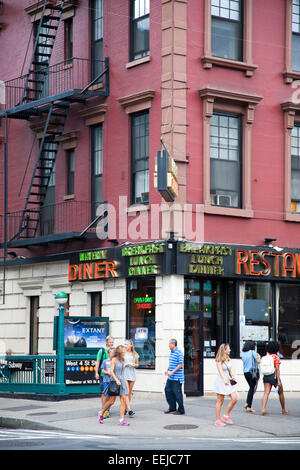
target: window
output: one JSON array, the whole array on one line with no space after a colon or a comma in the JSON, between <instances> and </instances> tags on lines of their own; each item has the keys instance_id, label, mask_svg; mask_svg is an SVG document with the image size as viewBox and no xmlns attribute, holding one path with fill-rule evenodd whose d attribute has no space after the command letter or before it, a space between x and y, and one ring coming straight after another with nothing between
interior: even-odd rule
<instances>
[{"instance_id":1,"label":"window","mask_svg":"<svg viewBox=\"0 0 300 470\"><path fill-rule=\"evenodd\" d=\"M91 127L91 147L92 151L91 172L91 187L92 195L91 193L92 213L92 219L96 218L96 211L98 206L102 201L102 183L103 161L102 136L102 125L99 125Z\"/></svg>"},{"instance_id":2,"label":"window","mask_svg":"<svg viewBox=\"0 0 300 470\"><path fill-rule=\"evenodd\" d=\"M252 14L253 4L252 0L205 0L204 5L204 53L201 59L204 69L210 69L214 66L219 66L237 70L244 72L246 77L251 77L258 66L253 63L252 52Z\"/></svg>"},{"instance_id":3,"label":"window","mask_svg":"<svg viewBox=\"0 0 300 470\"><path fill-rule=\"evenodd\" d=\"M215 112L211 118L210 133L210 185L211 205L234 207L241 208L241 153L241 128L241 116L228 114L220 114Z\"/></svg>"},{"instance_id":4,"label":"window","mask_svg":"<svg viewBox=\"0 0 300 470\"><path fill-rule=\"evenodd\" d=\"M241 342L247 340L252 340L257 342L257 348L260 355L265 355L265 343L274 338L273 333L273 316L272 293L271 283L265 283L245 282L240 287L241 308L240 317L240 336Z\"/></svg>"},{"instance_id":5,"label":"window","mask_svg":"<svg viewBox=\"0 0 300 470\"><path fill-rule=\"evenodd\" d=\"M34 355L38 354L39 331L39 297L37 296L33 296L29 298L30 300L30 334L29 349L29 353L30 355Z\"/></svg>"},{"instance_id":6,"label":"window","mask_svg":"<svg viewBox=\"0 0 300 470\"><path fill-rule=\"evenodd\" d=\"M300 71L300 0L293 0L292 7L292 66L293 70L298 71Z\"/></svg>"},{"instance_id":7,"label":"window","mask_svg":"<svg viewBox=\"0 0 300 470\"><path fill-rule=\"evenodd\" d=\"M243 31L242 8L242 0L211 0L211 10L212 20L211 24L212 42L212 55L215 56L233 60L242 61L243 59Z\"/></svg>"},{"instance_id":8,"label":"window","mask_svg":"<svg viewBox=\"0 0 300 470\"><path fill-rule=\"evenodd\" d=\"M300 192L299 190L300 174L300 116L298 106L291 101L287 101L280 104L284 114L284 126L285 130L284 155L284 179L285 183L284 188L284 217L286 221L300 222Z\"/></svg>"},{"instance_id":9,"label":"window","mask_svg":"<svg viewBox=\"0 0 300 470\"><path fill-rule=\"evenodd\" d=\"M70 61L73 57L73 18L69 18L71 19L65 20L65 61Z\"/></svg>"},{"instance_id":10,"label":"window","mask_svg":"<svg viewBox=\"0 0 300 470\"><path fill-rule=\"evenodd\" d=\"M291 211L299 213L300 211L300 126L295 126L292 130L291 153Z\"/></svg>"},{"instance_id":11,"label":"window","mask_svg":"<svg viewBox=\"0 0 300 470\"><path fill-rule=\"evenodd\" d=\"M213 214L243 217L254 217L251 205L251 142L252 126L254 119L255 106L261 101L262 96L239 93L228 90L216 89L209 87L198 90L203 102L203 192L204 212ZM222 178L219 176L222 171Z\"/></svg>"},{"instance_id":12,"label":"window","mask_svg":"<svg viewBox=\"0 0 300 470\"><path fill-rule=\"evenodd\" d=\"M155 369L155 279L148 278L146 279L133 279L128 282L128 304L129 308L128 317L128 336L133 342L136 350L139 355L139 368Z\"/></svg>"},{"instance_id":13,"label":"window","mask_svg":"<svg viewBox=\"0 0 300 470\"><path fill-rule=\"evenodd\" d=\"M300 336L300 289L298 285L284 284L279 284L278 287L279 300L278 321L278 340L280 343L280 351L284 358L291 358L293 353L299 348ZM298 360L300 357L298 354L297 356Z\"/></svg>"},{"instance_id":14,"label":"window","mask_svg":"<svg viewBox=\"0 0 300 470\"><path fill-rule=\"evenodd\" d=\"M131 43L130 60L136 60L149 55L149 22L150 0L131 0L131 10L130 14L131 22Z\"/></svg>"},{"instance_id":15,"label":"window","mask_svg":"<svg viewBox=\"0 0 300 470\"><path fill-rule=\"evenodd\" d=\"M74 149L71 149L66 152L67 164L67 195L73 195L74 193L74 186L75 166L75 153Z\"/></svg>"},{"instance_id":16,"label":"window","mask_svg":"<svg viewBox=\"0 0 300 470\"><path fill-rule=\"evenodd\" d=\"M91 316L101 317L102 311L102 292L93 292L89 295L91 295Z\"/></svg>"},{"instance_id":17,"label":"window","mask_svg":"<svg viewBox=\"0 0 300 470\"><path fill-rule=\"evenodd\" d=\"M147 204L149 201L149 111L144 112L131 115L131 166L132 189L131 204Z\"/></svg>"},{"instance_id":18,"label":"window","mask_svg":"<svg viewBox=\"0 0 300 470\"><path fill-rule=\"evenodd\" d=\"M92 0L91 3L91 68L92 66L91 75L91 81L101 74L103 67L103 10L103 0Z\"/></svg>"}]
</instances>

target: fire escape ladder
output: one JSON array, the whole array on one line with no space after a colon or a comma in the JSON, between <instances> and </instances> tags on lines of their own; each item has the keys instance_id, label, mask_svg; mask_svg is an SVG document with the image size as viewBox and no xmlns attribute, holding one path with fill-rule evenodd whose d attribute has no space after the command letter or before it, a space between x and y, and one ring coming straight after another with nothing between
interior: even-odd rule
<instances>
[{"instance_id":1,"label":"fire escape ladder","mask_svg":"<svg viewBox=\"0 0 300 470\"><path fill-rule=\"evenodd\" d=\"M42 138L41 139L38 153L25 204L20 223L19 230L10 241L19 238L34 238L37 233L40 221L41 212L46 196L52 174L54 170L56 158L68 113L70 107L70 103L66 101L60 101L50 105L47 112L47 116Z\"/></svg>"},{"instance_id":2,"label":"fire escape ladder","mask_svg":"<svg viewBox=\"0 0 300 470\"><path fill-rule=\"evenodd\" d=\"M55 40L62 14L65 0L61 0L59 5L56 5L53 0L45 0L40 20L37 29L35 38L33 51L29 67L28 73L26 77L21 103L25 103L33 101L42 96L43 96L44 88L47 84L48 72L48 67L49 67Z\"/></svg>"}]
</instances>

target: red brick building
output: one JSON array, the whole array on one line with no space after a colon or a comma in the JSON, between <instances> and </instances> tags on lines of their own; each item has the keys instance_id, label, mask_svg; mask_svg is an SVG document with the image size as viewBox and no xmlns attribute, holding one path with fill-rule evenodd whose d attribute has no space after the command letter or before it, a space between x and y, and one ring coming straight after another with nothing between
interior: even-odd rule
<instances>
[{"instance_id":1,"label":"red brick building","mask_svg":"<svg viewBox=\"0 0 300 470\"><path fill-rule=\"evenodd\" d=\"M279 340L283 357L296 359L300 336L300 259L299 244L300 200L300 107L298 98L300 17L300 0L105 0L57 1L3 0L0 14L0 78L5 84L5 102L1 107L1 162L0 227L6 276L3 330L3 339L20 353L50 352L52 319L48 295L59 288L70 294L70 311L73 315L109 315L112 334L121 339L126 336L136 340L141 355L140 389L160 391L159 373L168 353L165 347L169 337L176 335L186 351L186 393L200 393L211 388L216 350L223 341L231 344L234 357L238 359L244 339L254 339L262 353L267 340ZM119 279L91 276L85 284L73 281L67 274L71 255L86 252L85 260L95 259L104 248L107 257L121 266ZM164 201L154 186L155 157L162 148L175 160L178 194L173 205ZM299 389L299 374L294 361L285 361L286 384L289 389ZM11 332L13 295L18 295L20 333ZM151 309L137 308L134 298L155 298ZM148 336L144 344L139 338L137 329L146 327ZM122 272L122 257L128 256L129 269ZM152 243L169 239L163 246L153 248ZM166 322L166 308L173 311L172 319ZM124 242L134 247L124 254ZM38 307L46 316L35 316Z\"/></svg>"}]
</instances>

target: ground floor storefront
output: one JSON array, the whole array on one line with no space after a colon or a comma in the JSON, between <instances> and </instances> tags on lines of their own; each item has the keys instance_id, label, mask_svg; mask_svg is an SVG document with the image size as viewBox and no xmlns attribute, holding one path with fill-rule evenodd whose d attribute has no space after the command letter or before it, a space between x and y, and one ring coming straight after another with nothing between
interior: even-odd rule
<instances>
[{"instance_id":1,"label":"ground floor storefront","mask_svg":"<svg viewBox=\"0 0 300 470\"><path fill-rule=\"evenodd\" d=\"M108 331L115 339L115 345L122 344L126 338L132 339L139 356L139 367L135 389L142 392L163 392L169 354L168 343L170 338L176 338L180 349L184 350L185 362L185 393L189 395L200 395L211 392L216 374L215 355L220 344L229 342L239 391L247 390L247 384L244 378L240 353L245 340L250 339L256 341L258 353L264 355L266 342L273 339L279 341L282 360L281 373L285 391L300 391L300 254L294 250L284 250L278 252L268 247L251 247L163 241L154 243L131 245L72 253L50 259L43 259L11 263L6 269L5 304L0 306L0 341L3 349L17 355L54 354L54 318L58 315L55 294L63 290L68 296L67 315L71 317L102 317L108 319ZM258 389L263 389L261 380Z\"/></svg>"}]
</instances>

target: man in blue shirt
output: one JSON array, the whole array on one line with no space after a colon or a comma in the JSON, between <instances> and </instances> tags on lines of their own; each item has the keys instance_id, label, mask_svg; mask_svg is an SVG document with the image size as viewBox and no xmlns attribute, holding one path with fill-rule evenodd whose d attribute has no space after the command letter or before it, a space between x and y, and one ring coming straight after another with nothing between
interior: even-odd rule
<instances>
[{"instance_id":1,"label":"man in blue shirt","mask_svg":"<svg viewBox=\"0 0 300 470\"><path fill-rule=\"evenodd\" d=\"M184 364L183 355L181 351L177 348L177 340L172 338L169 342L170 353L169 360L169 366L165 374L168 378L165 388L165 394L169 407L165 414L171 413L179 415L185 414L183 402L182 385L184 382ZM176 411L176 402L178 404L178 408Z\"/></svg>"}]
</instances>

